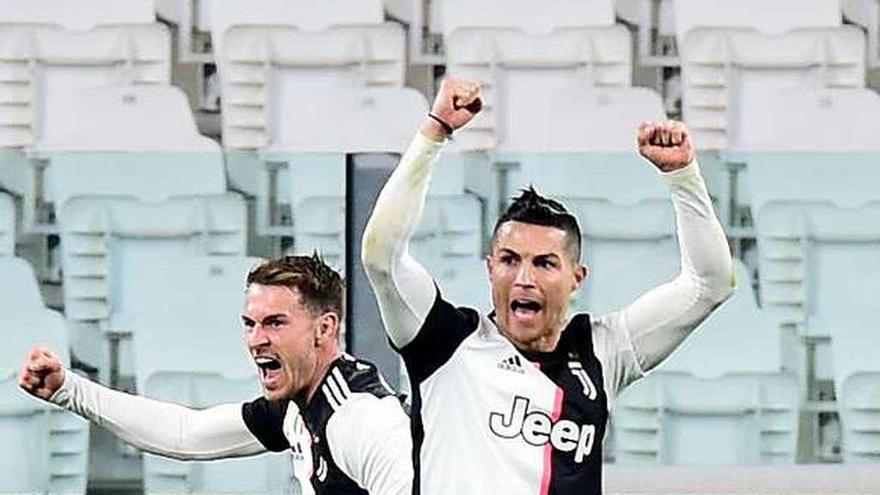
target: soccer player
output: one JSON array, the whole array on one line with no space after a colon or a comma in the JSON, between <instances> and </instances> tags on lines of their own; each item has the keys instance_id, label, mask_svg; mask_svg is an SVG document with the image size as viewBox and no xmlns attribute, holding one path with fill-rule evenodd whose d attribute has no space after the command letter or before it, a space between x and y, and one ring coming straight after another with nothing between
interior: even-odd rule
<instances>
[{"instance_id":1,"label":"soccer player","mask_svg":"<svg viewBox=\"0 0 880 495\"><path fill-rule=\"evenodd\" d=\"M316 255L287 257L260 263L247 276L244 311L242 318L247 346L259 371L264 396L248 403L224 405L198 410L111 390L66 370L53 352L42 348L31 350L19 374L19 386L33 395L66 408L106 428L134 446L151 453L182 460L207 460L253 455L269 451L311 452L311 465L294 467L299 477L309 478L315 494L346 494L403 495L411 492L412 471L409 420L398 397L386 384L374 365L343 353L338 346L339 327L344 317L344 283L340 276ZM304 492L309 493L309 483L301 479ZM200 351L193 348L194 360Z\"/></svg>"},{"instance_id":2,"label":"soccer player","mask_svg":"<svg viewBox=\"0 0 880 495\"><path fill-rule=\"evenodd\" d=\"M372 284L391 343L403 357L412 385L413 493L430 494L462 493L601 494L601 445L612 400L622 388L642 376L671 353L706 316L733 292L732 264L726 239L713 211L687 129L678 122L644 123L638 129L638 151L657 169L668 186L674 208L681 256L681 272L674 280L654 288L623 309L606 315L568 314L570 297L588 275L580 261L581 235L577 220L558 202L526 189L496 222L487 267L494 309L489 315L448 303L426 270L408 252L408 243L419 221L432 172L445 139L472 119L480 108L478 84L448 77L442 84L431 111L378 198L363 238L362 260ZM589 169L570 180L589 180Z\"/></svg>"}]
</instances>

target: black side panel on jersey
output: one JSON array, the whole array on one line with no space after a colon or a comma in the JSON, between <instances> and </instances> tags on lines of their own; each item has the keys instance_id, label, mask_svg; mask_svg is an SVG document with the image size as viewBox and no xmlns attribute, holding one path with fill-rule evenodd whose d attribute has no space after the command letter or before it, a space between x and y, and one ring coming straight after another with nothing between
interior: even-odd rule
<instances>
[{"instance_id":1,"label":"black side panel on jersey","mask_svg":"<svg viewBox=\"0 0 880 495\"><path fill-rule=\"evenodd\" d=\"M269 401L262 397L251 402L243 403L242 408L242 416L246 425L251 432L267 450L275 452L285 451L290 448L289 442L283 432L283 425L288 406L288 401Z\"/></svg>"},{"instance_id":2,"label":"black side panel on jersey","mask_svg":"<svg viewBox=\"0 0 880 495\"><path fill-rule=\"evenodd\" d=\"M433 305L417 335L412 341L401 349L396 348L404 359L414 389L450 359L462 341L479 326L479 315L475 310L467 308L457 308L442 298L439 290L435 285L436 297Z\"/></svg>"},{"instance_id":3,"label":"black side panel on jersey","mask_svg":"<svg viewBox=\"0 0 880 495\"><path fill-rule=\"evenodd\" d=\"M560 419L573 421L576 425L593 426L592 447L588 454L579 459L577 448L573 451L552 450L549 495L602 495L602 443L608 418L607 401L603 385L603 371L593 348L591 323L588 314L579 314L574 317L563 332L557 348L551 353L546 353L540 370L564 392Z\"/></svg>"}]
</instances>

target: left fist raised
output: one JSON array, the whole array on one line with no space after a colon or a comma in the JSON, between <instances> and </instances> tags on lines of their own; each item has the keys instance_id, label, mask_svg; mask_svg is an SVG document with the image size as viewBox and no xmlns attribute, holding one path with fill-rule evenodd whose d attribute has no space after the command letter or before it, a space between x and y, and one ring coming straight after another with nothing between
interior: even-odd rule
<instances>
[{"instance_id":1,"label":"left fist raised","mask_svg":"<svg viewBox=\"0 0 880 495\"><path fill-rule=\"evenodd\" d=\"M663 172L670 172L685 167L694 159L695 153L687 128L683 123L676 121L667 121L665 122L642 122L638 128L638 141L639 153Z\"/></svg>"}]
</instances>

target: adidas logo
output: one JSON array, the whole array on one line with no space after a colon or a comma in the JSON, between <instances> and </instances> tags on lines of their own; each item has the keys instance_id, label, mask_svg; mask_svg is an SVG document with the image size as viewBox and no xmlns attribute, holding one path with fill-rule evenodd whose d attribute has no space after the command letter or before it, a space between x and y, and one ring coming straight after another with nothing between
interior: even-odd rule
<instances>
[{"instance_id":1,"label":"adidas logo","mask_svg":"<svg viewBox=\"0 0 880 495\"><path fill-rule=\"evenodd\" d=\"M514 355L499 362L497 366L501 369L514 372L521 374L525 373L520 356L518 355Z\"/></svg>"}]
</instances>

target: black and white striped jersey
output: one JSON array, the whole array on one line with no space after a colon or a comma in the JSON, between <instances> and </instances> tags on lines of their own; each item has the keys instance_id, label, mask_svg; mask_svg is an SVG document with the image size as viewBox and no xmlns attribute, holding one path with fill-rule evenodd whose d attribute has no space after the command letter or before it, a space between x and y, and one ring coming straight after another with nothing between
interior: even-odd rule
<instances>
[{"instance_id":1,"label":"black and white striped jersey","mask_svg":"<svg viewBox=\"0 0 880 495\"><path fill-rule=\"evenodd\" d=\"M373 364L359 360L345 354L332 363L317 391L302 412L289 401L268 401L262 397L243 405L242 414L249 431L270 451L292 450L296 464L295 471L301 481L308 479L316 495L383 494L401 495L410 493L412 475L409 421L398 396L390 389ZM303 487L306 494L310 487Z\"/></svg>"},{"instance_id":2,"label":"black and white striped jersey","mask_svg":"<svg viewBox=\"0 0 880 495\"><path fill-rule=\"evenodd\" d=\"M412 424L415 469L414 494L468 493L599 494L601 490L601 446L608 415L608 402L603 367L617 365L601 362L593 346L595 333L589 316L581 313L570 320L555 350L548 352L528 352L519 350L499 332L490 315L480 315L475 310L455 307L442 299L438 291L434 305L415 338L399 350L407 367L413 391Z\"/></svg>"}]
</instances>

